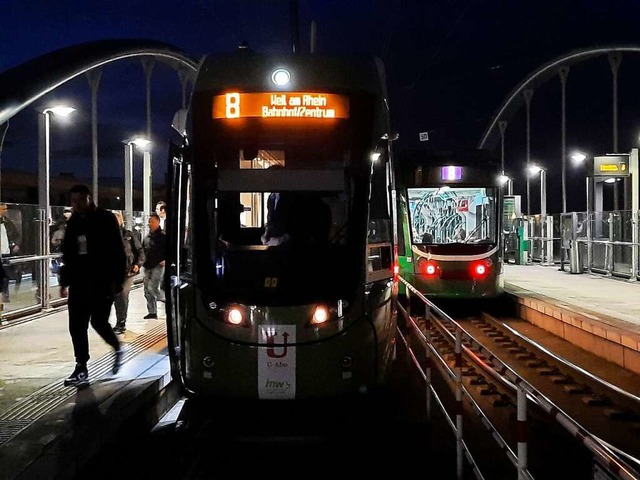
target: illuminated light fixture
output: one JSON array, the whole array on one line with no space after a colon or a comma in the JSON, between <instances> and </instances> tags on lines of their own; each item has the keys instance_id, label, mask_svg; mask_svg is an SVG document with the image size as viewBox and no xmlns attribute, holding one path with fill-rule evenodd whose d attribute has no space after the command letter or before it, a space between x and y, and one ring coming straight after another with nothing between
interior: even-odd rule
<instances>
[{"instance_id":1,"label":"illuminated light fixture","mask_svg":"<svg viewBox=\"0 0 640 480\"><path fill-rule=\"evenodd\" d=\"M324 306L317 306L312 317L311 322L314 325L319 325L324 323L328 321L329 317L329 313L328 309Z\"/></svg>"},{"instance_id":2,"label":"illuminated light fixture","mask_svg":"<svg viewBox=\"0 0 640 480\"><path fill-rule=\"evenodd\" d=\"M503 185L507 183L510 179L507 175L503 174L501 174L498 178L500 185Z\"/></svg>"},{"instance_id":3,"label":"illuminated light fixture","mask_svg":"<svg viewBox=\"0 0 640 480\"><path fill-rule=\"evenodd\" d=\"M244 316L243 309L237 306L230 308L227 314L227 320L229 324L236 325L240 325L244 320Z\"/></svg>"},{"instance_id":4,"label":"illuminated light fixture","mask_svg":"<svg viewBox=\"0 0 640 480\"><path fill-rule=\"evenodd\" d=\"M462 167L458 166L445 166L441 168L441 180L449 181L456 180L462 180Z\"/></svg>"},{"instance_id":5,"label":"illuminated light fixture","mask_svg":"<svg viewBox=\"0 0 640 480\"><path fill-rule=\"evenodd\" d=\"M586 156L586 155L580 152L576 152L571 155L571 158L574 162L579 163L583 162L587 157Z\"/></svg>"},{"instance_id":6,"label":"illuminated light fixture","mask_svg":"<svg viewBox=\"0 0 640 480\"><path fill-rule=\"evenodd\" d=\"M436 263L422 258L418 262L418 268L428 276L435 276L438 272L438 267Z\"/></svg>"},{"instance_id":7,"label":"illuminated light fixture","mask_svg":"<svg viewBox=\"0 0 640 480\"><path fill-rule=\"evenodd\" d=\"M75 108L67 106L55 106L53 107L47 108L46 111L50 112L57 116L64 117L68 116L68 115L77 110Z\"/></svg>"},{"instance_id":8,"label":"illuminated light fixture","mask_svg":"<svg viewBox=\"0 0 640 480\"><path fill-rule=\"evenodd\" d=\"M614 183L616 182L616 178L608 178L604 180L604 183Z\"/></svg>"},{"instance_id":9,"label":"illuminated light fixture","mask_svg":"<svg viewBox=\"0 0 640 480\"><path fill-rule=\"evenodd\" d=\"M534 175L542 171L542 169L540 166L536 165L531 165L529 168L529 172L533 175Z\"/></svg>"},{"instance_id":10,"label":"illuminated light fixture","mask_svg":"<svg viewBox=\"0 0 640 480\"><path fill-rule=\"evenodd\" d=\"M284 86L289 83L291 79L291 75L289 71L285 69L279 68L274 71L271 76L271 79L274 84L280 86Z\"/></svg>"},{"instance_id":11,"label":"illuminated light fixture","mask_svg":"<svg viewBox=\"0 0 640 480\"><path fill-rule=\"evenodd\" d=\"M377 152L373 152L370 157L373 162L375 162L380 158L381 154L382 153Z\"/></svg>"},{"instance_id":12,"label":"illuminated light fixture","mask_svg":"<svg viewBox=\"0 0 640 480\"><path fill-rule=\"evenodd\" d=\"M480 260L482 261L473 262L470 267L471 269L471 274L472 278L477 279L482 279L486 277L489 273L490 268L493 263L489 260Z\"/></svg>"},{"instance_id":13,"label":"illuminated light fixture","mask_svg":"<svg viewBox=\"0 0 640 480\"><path fill-rule=\"evenodd\" d=\"M143 148L147 146L151 143L150 140L147 139L143 137L136 137L130 142L140 148Z\"/></svg>"}]
</instances>

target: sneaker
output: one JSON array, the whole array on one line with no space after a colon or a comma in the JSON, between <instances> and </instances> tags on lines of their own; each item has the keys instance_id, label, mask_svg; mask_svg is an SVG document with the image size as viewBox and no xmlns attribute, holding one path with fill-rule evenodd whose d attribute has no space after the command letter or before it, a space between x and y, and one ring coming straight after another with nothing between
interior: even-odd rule
<instances>
[{"instance_id":1,"label":"sneaker","mask_svg":"<svg viewBox=\"0 0 640 480\"><path fill-rule=\"evenodd\" d=\"M157 314L153 313L149 313L142 318L145 319L156 319L158 318Z\"/></svg>"},{"instance_id":2,"label":"sneaker","mask_svg":"<svg viewBox=\"0 0 640 480\"><path fill-rule=\"evenodd\" d=\"M85 386L89 384L88 375L88 371L86 365L77 364L72 374L68 378L64 380L64 386L75 386L79 388Z\"/></svg>"},{"instance_id":3,"label":"sneaker","mask_svg":"<svg viewBox=\"0 0 640 480\"><path fill-rule=\"evenodd\" d=\"M119 334L124 334L126 330L126 329L125 325L121 324L116 324L113 328L114 333Z\"/></svg>"},{"instance_id":4,"label":"sneaker","mask_svg":"<svg viewBox=\"0 0 640 480\"><path fill-rule=\"evenodd\" d=\"M122 361L123 353L121 348L115 351L114 364L113 362L112 373L116 375L119 371L122 365Z\"/></svg>"}]
</instances>

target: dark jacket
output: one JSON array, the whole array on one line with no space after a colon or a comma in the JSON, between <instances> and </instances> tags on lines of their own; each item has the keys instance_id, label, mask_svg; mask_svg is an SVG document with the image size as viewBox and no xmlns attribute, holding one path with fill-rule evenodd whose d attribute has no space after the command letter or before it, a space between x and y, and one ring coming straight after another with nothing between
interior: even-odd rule
<instances>
[{"instance_id":1,"label":"dark jacket","mask_svg":"<svg viewBox=\"0 0 640 480\"><path fill-rule=\"evenodd\" d=\"M10 218L6 217L0 217L0 223L5 225L7 236L9 242L9 246L10 254L14 254L17 246L19 248L20 238L20 233L14 222Z\"/></svg>"},{"instance_id":2,"label":"dark jacket","mask_svg":"<svg viewBox=\"0 0 640 480\"><path fill-rule=\"evenodd\" d=\"M124 245L126 260L126 276L129 277L135 275L133 268L136 264L139 268L143 265L145 258L144 250L137 234L125 228L121 228L122 236Z\"/></svg>"},{"instance_id":3,"label":"dark jacket","mask_svg":"<svg viewBox=\"0 0 640 480\"><path fill-rule=\"evenodd\" d=\"M149 232L145 238L143 246L145 257L143 265L144 269L149 269L154 268L166 259L166 235L159 227L157 230Z\"/></svg>"},{"instance_id":4,"label":"dark jacket","mask_svg":"<svg viewBox=\"0 0 640 480\"><path fill-rule=\"evenodd\" d=\"M115 294L122 290L126 268L126 260L125 251L118 221L112 213L99 207L95 207L83 214L75 212L68 221L64 238L62 243L63 265L61 269L60 282L62 286L103 289L109 293Z\"/></svg>"}]
</instances>

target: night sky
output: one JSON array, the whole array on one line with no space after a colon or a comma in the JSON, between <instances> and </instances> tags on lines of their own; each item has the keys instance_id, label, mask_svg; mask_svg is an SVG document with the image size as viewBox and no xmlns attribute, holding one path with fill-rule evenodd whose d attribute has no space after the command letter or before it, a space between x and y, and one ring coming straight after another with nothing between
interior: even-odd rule
<instances>
[{"instance_id":1,"label":"night sky","mask_svg":"<svg viewBox=\"0 0 640 480\"><path fill-rule=\"evenodd\" d=\"M380 56L386 65L393 127L400 135L396 149L452 150L474 148L503 98L531 72L552 59L573 50L606 45L639 45L640 0L411 0L347 0L299 1L298 6L301 51L308 51L311 20L317 21L317 51L321 53L370 53ZM293 49L289 0L193 0L171 1L3 0L0 5L0 72L57 49L84 42L115 38L138 38L167 42L196 57L209 53L234 50L244 40L256 52L287 52ZM71 173L80 178L91 179L90 92L86 78L77 78L11 119L1 154L1 169L37 170L37 109L56 100L67 100L79 109L66 124L55 120L52 129L52 174ZM100 183L123 175L123 140L146 130L145 78L139 59L104 67L99 94L99 135ZM612 151L611 73L606 56L571 68L567 93L567 147L597 156ZM560 212L560 81L555 79L537 89L532 104L532 159L548 168L548 211ZM166 169L166 146L171 118L181 103L180 83L175 72L158 63L152 81L154 181L163 182ZM622 61L619 79L619 151L626 152L638 145L640 54L627 54ZM523 109L510 122L506 135L505 168L515 179L515 193L525 193L525 118ZM584 210L584 173L570 168L568 210ZM539 210L537 183L532 180L532 214ZM419 142L417 133L429 131L429 142Z\"/></svg>"}]
</instances>

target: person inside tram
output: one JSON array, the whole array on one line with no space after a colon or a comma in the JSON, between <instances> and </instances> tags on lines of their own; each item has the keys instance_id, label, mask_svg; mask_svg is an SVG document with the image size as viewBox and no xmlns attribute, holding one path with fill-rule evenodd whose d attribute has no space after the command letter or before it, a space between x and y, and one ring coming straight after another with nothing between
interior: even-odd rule
<instances>
[{"instance_id":1,"label":"person inside tram","mask_svg":"<svg viewBox=\"0 0 640 480\"><path fill-rule=\"evenodd\" d=\"M294 231L296 202L295 195L291 192L274 192L269 195L267 202L267 220L264 233L261 238L263 244L269 246L278 246L290 242Z\"/></svg>"},{"instance_id":2,"label":"person inside tram","mask_svg":"<svg viewBox=\"0 0 640 480\"><path fill-rule=\"evenodd\" d=\"M425 231L422 236L421 242L424 243L433 243L433 236L430 232L426 231Z\"/></svg>"},{"instance_id":3,"label":"person inside tram","mask_svg":"<svg viewBox=\"0 0 640 480\"><path fill-rule=\"evenodd\" d=\"M454 242L459 243L463 243L465 240L466 236L466 232L462 225L459 225L456 229L451 241Z\"/></svg>"},{"instance_id":4,"label":"person inside tram","mask_svg":"<svg viewBox=\"0 0 640 480\"><path fill-rule=\"evenodd\" d=\"M291 243L302 244L325 244L328 240L332 221L330 208L316 192L281 192L270 194L267 203L267 221L264 233L261 238L264 245L275 246Z\"/></svg>"},{"instance_id":5,"label":"person inside tram","mask_svg":"<svg viewBox=\"0 0 640 480\"><path fill-rule=\"evenodd\" d=\"M243 244L241 233L241 221L240 216L244 211L244 206L237 198L237 193L235 198L225 198L221 197L220 202L220 206L218 210L218 218L219 240L228 246L235 244Z\"/></svg>"}]
</instances>

